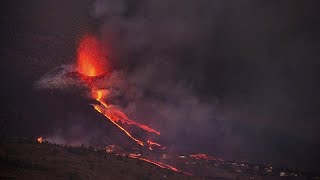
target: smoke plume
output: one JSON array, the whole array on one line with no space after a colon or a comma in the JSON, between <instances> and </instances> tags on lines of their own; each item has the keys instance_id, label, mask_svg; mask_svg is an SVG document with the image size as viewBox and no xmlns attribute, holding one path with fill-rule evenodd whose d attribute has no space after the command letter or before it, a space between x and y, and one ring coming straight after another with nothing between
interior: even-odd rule
<instances>
[{"instance_id":1,"label":"smoke plume","mask_svg":"<svg viewBox=\"0 0 320 180\"><path fill-rule=\"evenodd\" d=\"M320 116L318 112L319 102L319 70L317 63L320 56L318 43L320 39L319 33L317 3L306 3L302 1L272 1L264 2L240 0L226 1L194 0L94 0L91 5L90 14L97 26L96 33L101 43L111 51L109 59L112 61L113 71L110 78L104 80L100 85L112 103L122 108L130 118L149 125L161 131L159 142L184 151L202 151L221 154L224 158L254 161L278 162L282 165L311 167L310 162L317 162L319 145L318 120ZM35 84L39 88L66 89L69 82L61 79L63 73L72 70L71 66L58 69L61 73L50 73ZM75 81L74 86L80 86Z\"/></svg>"},{"instance_id":2,"label":"smoke plume","mask_svg":"<svg viewBox=\"0 0 320 180\"><path fill-rule=\"evenodd\" d=\"M244 159L262 159L268 156L268 149L276 148L278 152L282 152L288 142L306 142L316 143L314 135L319 136L315 129L308 125L304 128L288 129L287 125L291 123L305 125L296 115L296 111L314 109L315 103L308 103L302 106L301 102L311 102L311 96L305 95L309 87L315 84L314 76L305 73L310 65L302 60L307 56L309 64L317 61L311 54L319 54L301 44L302 41L313 47L311 37L315 35L312 23L305 23L307 19L312 21L316 11L311 4L282 2L217 1L205 0L164 1L156 0L95 0L90 15L101 23L98 30L100 40L107 45L112 44L115 54L111 58L116 69L110 81L105 87L114 89L114 101L121 105L131 116L143 119L161 129L165 138L184 149L207 149L239 157L244 152ZM279 153L274 159L292 156ZM312 80L308 83L301 81L301 76ZM274 140L279 136L283 136L283 140ZM300 98L295 94L303 94Z\"/></svg>"},{"instance_id":3,"label":"smoke plume","mask_svg":"<svg viewBox=\"0 0 320 180\"><path fill-rule=\"evenodd\" d=\"M107 0L108 1L95 1L91 12L92 16L102 21L99 31L101 41L115 46L116 56L111 57L117 69L105 84L105 89L112 89L110 96L115 103L121 105L132 118L142 120L161 130L164 142L186 147L196 142L197 138L211 143L213 139L222 138L225 128L215 111L215 101L209 100L202 100L196 94L195 90L198 82L202 77L203 67L207 59L204 47L207 45L214 27L214 18L219 12L222 3L205 0L195 2L190 0L182 2L174 1L167 2L159 1L133 1L135 2ZM210 132L207 137L203 136L205 132Z\"/></svg>"}]
</instances>

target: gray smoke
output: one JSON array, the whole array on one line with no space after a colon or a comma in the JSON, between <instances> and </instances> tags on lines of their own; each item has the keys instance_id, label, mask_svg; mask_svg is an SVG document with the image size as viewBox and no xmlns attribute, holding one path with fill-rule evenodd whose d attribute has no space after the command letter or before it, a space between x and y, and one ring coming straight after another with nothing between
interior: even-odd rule
<instances>
[{"instance_id":1,"label":"gray smoke","mask_svg":"<svg viewBox=\"0 0 320 180\"><path fill-rule=\"evenodd\" d=\"M212 139L221 138L226 128L226 123L222 123L215 110L216 102L211 100L201 100L194 91L194 86L202 77L202 68L206 59L203 47L207 45L214 27L215 18L221 9L221 2L208 0L194 1L162 1L153 0L149 1L138 1L98 0L93 3L92 16L103 21L99 32L100 38L105 44L111 44L115 47L117 56L113 57L113 64L121 68L113 73L110 80L105 85L106 90L112 88L114 93L110 96L115 104L120 104L131 117L148 124L162 132L161 140L179 146L190 146L189 141L194 143L205 134L209 135L202 140L212 142Z\"/></svg>"},{"instance_id":2,"label":"gray smoke","mask_svg":"<svg viewBox=\"0 0 320 180\"><path fill-rule=\"evenodd\" d=\"M112 48L110 58L115 68L109 80L104 81L101 87L105 88L112 103L123 108L130 118L153 127L162 133L159 141L164 144L173 145L178 149L194 151L220 152L226 158L259 161L270 161L299 166L310 167L310 162L317 163L319 142L319 94L319 69L316 65L320 56L319 43L318 10L315 1L268 1L264 2L258 1L236 0L227 1L197 0L97 0L93 2L90 14L95 20L99 38L106 47ZM58 74L50 73L36 83L37 88L47 88L64 89L69 81L60 80L64 73ZM61 72L66 72L63 67Z\"/></svg>"},{"instance_id":3,"label":"gray smoke","mask_svg":"<svg viewBox=\"0 0 320 180\"><path fill-rule=\"evenodd\" d=\"M301 150L297 150L291 154L283 154L283 150L295 143L317 143L318 132L314 126L316 117L310 117L308 123L299 117L299 112L311 111L316 114L316 105L309 87L314 88L318 80L315 75L317 71L312 65L319 56L313 38L320 38L316 35L315 16L317 12L315 3L309 3L286 1L272 1L264 2L240 0L236 1L188 0L95 0L90 14L100 22L99 37L107 46L111 44L116 53L112 58L113 63L118 69L112 76L115 82L105 88L113 87L117 92L113 99L116 103L121 105L135 119L141 119L163 131L162 136L186 149L208 149L230 154L237 158L244 152L244 159L292 159L292 163L300 161L295 159ZM286 128L293 123L299 128ZM272 149L276 149L276 155L270 153ZM306 58L309 63L305 63Z\"/></svg>"}]
</instances>

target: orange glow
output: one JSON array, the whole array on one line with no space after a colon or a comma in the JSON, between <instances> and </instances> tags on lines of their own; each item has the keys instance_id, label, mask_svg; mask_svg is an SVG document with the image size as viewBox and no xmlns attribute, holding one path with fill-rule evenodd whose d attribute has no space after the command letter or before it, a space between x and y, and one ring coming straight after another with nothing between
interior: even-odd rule
<instances>
[{"instance_id":1,"label":"orange glow","mask_svg":"<svg viewBox=\"0 0 320 180\"><path fill-rule=\"evenodd\" d=\"M209 156L205 154L193 154L195 155L191 155L189 156L198 160L213 160L224 161L224 160L220 158L216 158L212 156Z\"/></svg>"},{"instance_id":2,"label":"orange glow","mask_svg":"<svg viewBox=\"0 0 320 180\"><path fill-rule=\"evenodd\" d=\"M102 100L103 96L103 90L94 90L93 92L92 90L93 97L102 105L93 105L95 109L106 117L114 124L120 129L126 133L127 135L128 136L139 144L139 145L144 146L143 142L135 138L125 129L119 125L119 122L123 124L134 125L135 125L141 128L142 129L152 133L156 133L158 136L161 133L143 124L138 123L128 118L120 109L115 106L111 105L109 105L105 102Z\"/></svg>"},{"instance_id":3,"label":"orange glow","mask_svg":"<svg viewBox=\"0 0 320 180\"><path fill-rule=\"evenodd\" d=\"M141 124L130 119L118 108L115 106L109 105L111 106L103 106L107 108L105 112L109 118L116 122L121 122L122 124L135 125L142 129L151 133L156 133L154 134L160 135L160 132L153 129L143 124ZM99 101L102 105L107 104L102 101L101 102Z\"/></svg>"},{"instance_id":4,"label":"orange glow","mask_svg":"<svg viewBox=\"0 0 320 180\"><path fill-rule=\"evenodd\" d=\"M78 61L77 68L80 73L84 76L88 76L93 78L98 77L105 74L109 74L109 63L104 50L101 45L95 37L91 36L84 36L79 45L78 50ZM145 146L143 142L132 136L130 132L120 125L120 123L123 124L134 125L146 131L160 135L160 132L150 127L132 120L128 118L128 116L118 107L108 103L106 94L103 89L96 89L87 77L80 78L88 85L91 91L92 98L96 100L99 104L93 105L94 109L106 117L129 137L141 146Z\"/></svg>"},{"instance_id":5,"label":"orange glow","mask_svg":"<svg viewBox=\"0 0 320 180\"><path fill-rule=\"evenodd\" d=\"M40 144L41 143L43 142L43 138L42 137L38 137L37 140Z\"/></svg>"},{"instance_id":6,"label":"orange glow","mask_svg":"<svg viewBox=\"0 0 320 180\"><path fill-rule=\"evenodd\" d=\"M187 175L191 175L191 174L181 171L174 167L170 165L162 163L163 162L158 162L144 158L139 157L132 155L127 155L132 158L141 160L155 165L164 169L168 169L173 171L183 173Z\"/></svg>"},{"instance_id":7,"label":"orange glow","mask_svg":"<svg viewBox=\"0 0 320 180\"><path fill-rule=\"evenodd\" d=\"M78 61L77 68L79 72L87 76L96 76L100 75L104 73L108 70L108 62L106 58L107 55L101 45L95 37L86 35L82 38L80 42L79 46L77 50L78 55L77 59Z\"/></svg>"},{"instance_id":8,"label":"orange glow","mask_svg":"<svg viewBox=\"0 0 320 180\"><path fill-rule=\"evenodd\" d=\"M101 90L95 90L97 91L93 91L92 93L95 99L96 100L102 104L105 108L106 108L110 107L102 100L103 96L103 91Z\"/></svg>"},{"instance_id":9,"label":"orange glow","mask_svg":"<svg viewBox=\"0 0 320 180\"><path fill-rule=\"evenodd\" d=\"M143 142L135 138L126 130L114 121L113 122L112 117L108 116L107 114L102 112L101 107L98 105L93 105L96 110L105 116L109 119L110 119L113 124L114 124L120 129L126 133L128 137L129 137L133 140L137 142L139 145L144 146L144 144L142 143Z\"/></svg>"},{"instance_id":10,"label":"orange glow","mask_svg":"<svg viewBox=\"0 0 320 180\"><path fill-rule=\"evenodd\" d=\"M93 106L98 112L102 114L106 117L129 137L136 142L141 146L144 146L144 143L131 135L126 129L122 127L119 123L120 121L123 125L125 123L129 125L135 125L149 132L153 132L159 135L161 133L145 125L136 122L130 119L119 109L115 106L109 105L105 102L102 100L103 96L103 90L94 90L92 91L93 97L102 105L93 105Z\"/></svg>"},{"instance_id":11,"label":"orange glow","mask_svg":"<svg viewBox=\"0 0 320 180\"><path fill-rule=\"evenodd\" d=\"M200 159L207 160L208 158L209 157L205 154L193 154L195 155L191 155L189 156L199 160Z\"/></svg>"},{"instance_id":12,"label":"orange glow","mask_svg":"<svg viewBox=\"0 0 320 180\"><path fill-rule=\"evenodd\" d=\"M153 142L150 140L149 140L146 142L150 145L161 147L161 145L157 143Z\"/></svg>"}]
</instances>

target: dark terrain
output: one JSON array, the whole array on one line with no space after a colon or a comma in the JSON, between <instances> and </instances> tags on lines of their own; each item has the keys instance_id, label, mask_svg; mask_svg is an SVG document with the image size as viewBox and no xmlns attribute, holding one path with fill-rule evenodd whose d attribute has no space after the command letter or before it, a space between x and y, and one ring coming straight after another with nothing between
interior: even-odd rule
<instances>
[{"instance_id":1,"label":"dark terrain","mask_svg":"<svg viewBox=\"0 0 320 180\"><path fill-rule=\"evenodd\" d=\"M0 148L0 179L96 179L279 179L283 177L299 179L315 179L319 178L315 174L307 173L296 170L281 169L264 165L230 162L219 159L213 159L209 160L193 158L187 155L167 154L161 157L157 157L149 153L147 157L158 160L164 160L170 164L185 172L189 172L193 175L187 175L158 167L152 164L139 160L128 157L126 154L108 153L103 149L96 149L93 147L74 147L52 144L46 142L40 143L35 140L24 138L8 138L2 141Z\"/></svg>"},{"instance_id":2,"label":"dark terrain","mask_svg":"<svg viewBox=\"0 0 320 180\"><path fill-rule=\"evenodd\" d=\"M11 138L1 145L0 151L1 155L0 168L0 179L82 179L153 179L158 179L162 178L175 179L188 179L188 176L158 167L142 161L115 154L108 154L103 150L94 150L93 148L79 147L67 147L45 143L40 144L36 140L32 140L23 138Z\"/></svg>"}]
</instances>

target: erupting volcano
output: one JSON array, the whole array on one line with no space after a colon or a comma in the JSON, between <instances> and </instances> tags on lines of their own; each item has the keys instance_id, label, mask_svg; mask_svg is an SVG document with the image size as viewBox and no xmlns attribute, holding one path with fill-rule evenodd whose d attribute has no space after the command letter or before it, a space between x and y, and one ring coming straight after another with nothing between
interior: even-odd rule
<instances>
[{"instance_id":1,"label":"erupting volcano","mask_svg":"<svg viewBox=\"0 0 320 180\"><path fill-rule=\"evenodd\" d=\"M128 130L121 126L121 124L134 125L149 133L154 133L160 136L160 132L146 125L137 122L129 118L120 108L115 105L109 104L104 100L109 97L106 97L103 89L99 89L89 82L88 83L88 79L97 78L100 76L110 74L110 64L108 60L104 50L101 45L95 37L87 35L83 37L79 44L77 60L77 71L82 75L81 79L87 84L91 92L92 98L96 100L100 104L94 104L93 106L95 110L102 114L106 117L129 137L137 143L142 146L146 145L143 141L136 138L132 136Z\"/></svg>"},{"instance_id":2,"label":"erupting volcano","mask_svg":"<svg viewBox=\"0 0 320 180\"><path fill-rule=\"evenodd\" d=\"M92 98L98 102L92 105L96 111L102 114L122 131L132 140L142 147L146 146L149 150L153 150L153 148L157 148L162 150L166 148L159 144L148 139L144 141L133 136L128 129L123 126L124 124L129 125L133 125L141 129L145 132L155 134L159 136L160 132L144 124L135 121L131 119L122 111L120 107L108 103L108 98L107 93L105 93L106 90L98 88L92 83L92 79L99 79L102 77L108 77L105 75L111 74L110 69L111 71L109 60L104 52L105 52L101 45L95 37L91 36L84 36L79 45L78 51L77 62L77 70L76 74L89 87L90 93ZM145 161L160 167L163 168L178 172L183 172L176 168L169 165L144 158L140 158L133 156L129 156L129 157Z\"/></svg>"},{"instance_id":3,"label":"erupting volcano","mask_svg":"<svg viewBox=\"0 0 320 180\"><path fill-rule=\"evenodd\" d=\"M132 145L136 145L136 147L131 148L132 146L126 148L125 152L121 151L121 155L130 154L134 151L138 150L147 154L143 157L140 157L132 155L126 155L129 157L150 163L159 167L177 172L183 172L172 166L159 161L158 153L166 149L166 147L155 141L154 138L160 137L160 131L138 121L131 119L118 104L113 103L112 84L115 80L111 80L113 74L109 57L110 57L110 52L99 42L97 38L91 35L85 35L80 41L77 50L77 63L74 65L63 65L54 69L46 74L37 83L38 87L50 87L60 89L62 89L67 86L72 87L79 88L85 91L89 96L89 99L92 100L90 105L99 113L103 115L105 119L109 121L118 128L129 141L133 142ZM36 140L40 143L45 142L49 142L51 138L40 137ZM108 152L114 151L109 149L107 145L106 150ZM124 142L118 146L129 143ZM155 154L155 158L151 155L149 154ZM104 84L109 84L108 86L104 86ZM158 159L157 162L153 159ZM114 145L108 145L114 147Z\"/></svg>"},{"instance_id":4,"label":"erupting volcano","mask_svg":"<svg viewBox=\"0 0 320 180\"><path fill-rule=\"evenodd\" d=\"M98 142L93 146L102 152L117 156L121 159L126 158L134 159L139 162L142 161L157 166L161 168L187 175L208 175L208 177L225 176L224 172L222 175L216 174L220 170L236 173L237 177L241 173L245 175L249 174L256 175L257 172L263 175L274 175L278 173L282 176L284 172L278 172L271 167L261 165L261 166L247 164L227 161L217 157L201 153L189 155L185 155L186 152L175 152L172 147L165 145L154 140L160 137L160 131L148 125L141 123L141 121L132 119L120 106L122 102L117 100L118 96L122 96L123 92L118 93L117 85L118 81L129 86L132 84L125 84L126 80L114 78L119 73L111 68L110 53L94 36L86 36L82 37L77 50L77 64L63 65L56 68L46 74L36 83L37 87L67 90L74 88L79 88L80 92L87 94L90 100L90 108L94 109L93 113L98 112L102 120L108 120L105 123L112 127L113 126L118 130L121 140L111 137L106 137L106 141ZM52 143L60 138L54 138L42 136L37 138L38 144L43 144ZM297 176L299 172L291 171L287 171L292 176ZM198 167L203 167L203 171L198 171ZM66 141L65 145L74 145ZM127 86L123 86L126 87L118 91L125 91ZM88 98L84 99L86 103ZM127 83L131 83L129 79ZM107 140L108 144L105 144Z\"/></svg>"},{"instance_id":5,"label":"erupting volcano","mask_svg":"<svg viewBox=\"0 0 320 180\"><path fill-rule=\"evenodd\" d=\"M129 125L133 125L141 129L145 132L155 134L159 136L160 132L144 124L135 121L131 119L116 105L108 103L107 93L103 93L107 90L97 88L91 80L107 77L106 75L111 74L111 70L109 60L102 46L95 37L91 36L84 36L79 45L77 53L77 72L74 72L70 75L72 76L76 75L88 86L92 99L96 100L97 104L93 104L94 109L98 112L102 114L122 131L130 138L142 147L146 146L150 150L156 147L162 150L166 148L161 145L148 139L144 141L137 138L133 136L131 132L123 126L124 124ZM158 166L162 168L169 169L178 172L183 172L178 169L160 162L156 162L145 158L140 158L133 156L129 156L129 157L142 160Z\"/></svg>"}]
</instances>

